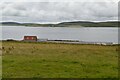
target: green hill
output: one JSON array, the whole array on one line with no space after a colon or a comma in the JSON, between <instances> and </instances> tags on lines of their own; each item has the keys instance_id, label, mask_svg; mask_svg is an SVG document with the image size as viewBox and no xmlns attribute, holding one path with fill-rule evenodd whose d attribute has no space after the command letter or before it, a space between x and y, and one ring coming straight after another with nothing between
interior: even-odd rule
<instances>
[{"instance_id":1,"label":"green hill","mask_svg":"<svg viewBox=\"0 0 120 80\"><path fill-rule=\"evenodd\" d=\"M0 24L4 26L27 26L40 27L118 27L118 23L120 23L118 21L114 21L100 22L96 22L82 21L76 21L72 22L63 22L56 24L45 24L31 23L25 23L11 22L1 22Z\"/></svg>"},{"instance_id":2,"label":"green hill","mask_svg":"<svg viewBox=\"0 0 120 80\"><path fill-rule=\"evenodd\" d=\"M80 28L80 26L85 27L118 27L118 22L117 21L105 22L88 22L82 21L79 21L75 22L65 22L57 24L56 26L63 27L75 26L79 26Z\"/></svg>"}]
</instances>

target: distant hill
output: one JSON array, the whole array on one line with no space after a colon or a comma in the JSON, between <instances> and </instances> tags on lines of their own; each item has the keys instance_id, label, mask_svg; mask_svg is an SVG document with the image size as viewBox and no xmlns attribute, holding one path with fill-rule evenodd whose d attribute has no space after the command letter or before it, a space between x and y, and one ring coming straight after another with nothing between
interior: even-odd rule
<instances>
[{"instance_id":1,"label":"distant hill","mask_svg":"<svg viewBox=\"0 0 120 80\"><path fill-rule=\"evenodd\" d=\"M76 26L80 27L78 26L89 27L118 27L118 21L104 22L88 22L82 21L79 21L75 22L63 22L56 25L57 26L61 27L65 27L68 26L66 27L72 26Z\"/></svg>"},{"instance_id":2,"label":"distant hill","mask_svg":"<svg viewBox=\"0 0 120 80\"><path fill-rule=\"evenodd\" d=\"M27 26L40 27L38 26L42 27L40 26L45 27L52 27L54 25L52 24L42 24L30 23L24 23L12 22L1 22L0 24L3 26Z\"/></svg>"},{"instance_id":3,"label":"distant hill","mask_svg":"<svg viewBox=\"0 0 120 80\"><path fill-rule=\"evenodd\" d=\"M25 23L11 22L1 22L0 24L2 24L4 26L27 26L40 27L118 27L118 23L120 23L118 21L114 21L102 22L96 22L82 21L75 21L73 22L63 22L56 24L43 24L29 23Z\"/></svg>"},{"instance_id":4,"label":"distant hill","mask_svg":"<svg viewBox=\"0 0 120 80\"><path fill-rule=\"evenodd\" d=\"M4 26L4 25L13 26L21 26L23 24L16 22L1 22L0 24Z\"/></svg>"}]
</instances>

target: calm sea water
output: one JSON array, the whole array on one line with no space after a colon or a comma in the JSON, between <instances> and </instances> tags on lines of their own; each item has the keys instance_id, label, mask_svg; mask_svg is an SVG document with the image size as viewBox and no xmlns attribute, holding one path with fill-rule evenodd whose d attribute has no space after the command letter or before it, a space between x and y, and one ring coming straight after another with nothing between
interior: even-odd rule
<instances>
[{"instance_id":1,"label":"calm sea water","mask_svg":"<svg viewBox=\"0 0 120 80\"><path fill-rule=\"evenodd\" d=\"M39 38L44 39L42 38L47 39L51 39L53 40L58 39L62 39L67 40L65 39L72 40L86 41L93 42L109 42L118 43L118 28L106 27L98 27L100 28L96 27L98 28L94 27L86 27L76 28L60 27L31 27L17 26L11 27L13 26L3 26L2 29L2 38L0 36L0 39L2 39L4 40L9 39L22 40L24 36L28 35L29 36L33 36L33 35L38 37Z\"/></svg>"}]
</instances>

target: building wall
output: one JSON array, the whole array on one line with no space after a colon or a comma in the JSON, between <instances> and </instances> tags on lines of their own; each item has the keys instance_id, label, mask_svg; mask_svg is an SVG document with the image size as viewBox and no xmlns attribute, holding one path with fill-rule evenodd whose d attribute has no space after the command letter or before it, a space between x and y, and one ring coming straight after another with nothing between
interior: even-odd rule
<instances>
[{"instance_id":1,"label":"building wall","mask_svg":"<svg viewBox=\"0 0 120 80\"><path fill-rule=\"evenodd\" d=\"M37 37L35 36L24 36L24 41L37 41Z\"/></svg>"}]
</instances>

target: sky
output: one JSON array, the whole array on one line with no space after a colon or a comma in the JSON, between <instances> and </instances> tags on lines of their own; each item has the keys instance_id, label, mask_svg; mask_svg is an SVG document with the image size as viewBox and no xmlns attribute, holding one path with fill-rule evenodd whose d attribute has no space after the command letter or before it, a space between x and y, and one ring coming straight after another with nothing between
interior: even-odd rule
<instances>
[{"instance_id":1,"label":"sky","mask_svg":"<svg viewBox=\"0 0 120 80\"><path fill-rule=\"evenodd\" d=\"M118 0L89 0L89 3L88 0L73 0L59 0L61 1L55 0L30 0L1 0L0 7L0 13L1 13L0 17L0 21L10 21L23 22L28 23L26 22L37 23L55 23L67 21L67 22L70 21L105 21L118 20Z\"/></svg>"}]
</instances>

